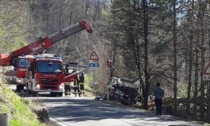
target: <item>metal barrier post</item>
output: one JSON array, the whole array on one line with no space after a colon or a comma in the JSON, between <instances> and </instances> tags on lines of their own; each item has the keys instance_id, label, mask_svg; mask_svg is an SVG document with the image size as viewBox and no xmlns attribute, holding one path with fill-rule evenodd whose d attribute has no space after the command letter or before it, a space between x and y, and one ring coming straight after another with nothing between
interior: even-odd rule
<instances>
[{"instance_id":1,"label":"metal barrier post","mask_svg":"<svg viewBox=\"0 0 210 126\"><path fill-rule=\"evenodd\" d=\"M107 100L110 100L110 96L109 89L107 91Z\"/></svg>"},{"instance_id":2,"label":"metal barrier post","mask_svg":"<svg viewBox=\"0 0 210 126\"><path fill-rule=\"evenodd\" d=\"M8 123L8 114L6 113L0 113L0 126L9 126Z\"/></svg>"}]
</instances>

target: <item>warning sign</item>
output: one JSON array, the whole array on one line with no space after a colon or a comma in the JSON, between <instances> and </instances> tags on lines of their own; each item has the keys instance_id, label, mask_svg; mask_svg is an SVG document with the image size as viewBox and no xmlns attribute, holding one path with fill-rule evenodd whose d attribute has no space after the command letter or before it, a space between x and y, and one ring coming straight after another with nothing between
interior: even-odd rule
<instances>
[{"instance_id":1,"label":"warning sign","mask_svg":"<svg viewBox=\"0 0 210 126\"><path fill-rule=\"evenodd\" d=\"M95 51L94 50L91 54L90 58L88 59L94 61L99 61L99 58Z\"/></svg>"},{"instance_id":2,"label":"warning sign","mask_svg":"<svg viewBox=\"0 0 210 126\"><path fill-rule=\"evenodd\" d=\"M210 76L210 62L205 69L203 74L209 74Z\"/></svg>"},{"instance_id":3,"label":"warning sign","mask_svg":"<svg viewBox=\"0 0 210 126\"><path fill-rule=\"evenodd\" d=\"M206 81L210 81L210 64L209 62L207 66L204 70L203 75L203 80Z\"/></svg>"}]
</instances>

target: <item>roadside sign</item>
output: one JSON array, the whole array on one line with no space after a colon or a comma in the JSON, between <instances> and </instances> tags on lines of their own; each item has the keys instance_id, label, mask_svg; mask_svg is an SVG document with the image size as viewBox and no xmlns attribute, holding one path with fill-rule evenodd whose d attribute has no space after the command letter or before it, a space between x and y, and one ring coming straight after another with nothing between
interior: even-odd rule
<instances>
[{"instance_id":1,"label":"roadside sign","mask_svg":"<svg viewBox=\"0 0 210 126\"><path fill-rule=\"evenodd\" d=\"M210 76L210 63L208 63L208 64L204 71L204 74L209 74Z\"/></svg>"},{"instance_id":2,"label":"roadside sign","mask_svg":"<svg viewBox=\"0 0 210 126\"><path fill-rule=\"evenodd\" d=\"M89 67L89 70L94 71L96 71L100 68L98 67Z\"/></svg>"},{"instance_id":3,"label":"roadside sign","mask_svg":"<svg viewBox=\"0 0 210 126\"><path fill-rule=\"evenodd\" d=\"M89 70L98 70L99 66L99 62L89 62Z\"/></svg>"},{"instance_id":4,"label":"roadside sign","mask_svg":"<svg viewBox=\"0 0 210 126\"><path fill-rule=\"evenodd\" d=\"M91 55L89 59L89 70L98 70L99 66L99 58L95 51L94 50L91 54Z\"/></svg>"},{"instance_id":5,"label":"roadside sign","mask_svg":"<svg viewBox=\"0 0 210 126\"><path fill-rule=\"evenodd\" d=\"M89 67L99 67L99 63L97 62L91 62L90 64L89 62Z\"/></svg>"},{"instance_id":6,"label":"roadside sign","mask_svg":"<svg viewBox=\"0 0 210 126\"><path fill-rule=\"evenodd\" d=\"M91 54L90 58L88 59L94 61L99 61L99 58L95 51L94 50Z\"/></svg>"},{"instance_id":7,"label":"roadside sign","mask_svg":"<svg viewBox=\"0 0 210 126\"><path fill-rule=\"evenodd\" d=\"M203 75L203 80L206 81L210 81L210 61L207 66L204 70Z\"/></svg>"}]
</instances>

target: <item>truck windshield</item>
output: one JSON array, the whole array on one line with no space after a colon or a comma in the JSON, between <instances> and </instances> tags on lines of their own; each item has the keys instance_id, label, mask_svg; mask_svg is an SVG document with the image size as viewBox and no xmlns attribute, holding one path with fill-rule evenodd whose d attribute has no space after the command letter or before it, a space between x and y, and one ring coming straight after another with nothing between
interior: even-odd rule
<instances>
[{"instance_id":1,"label":"truck windshield","mask_svg":"<svg viewBox=\"0 0 210 126\"><path fill-rule=\"evenodd\" d=\"M27 67L27 63L25 58L19 58L18 60L17 67Z\"/></svg>"},{"instance_id":2,"label":"truck windshield","mask_svg":"<svg viewBox=\"0 0 210 126\"><path fill-rule=\"evenodd\" d=\"M62 64L59 62L53 62L45 61L47 62L43 61L42 62L38 62L37 65L37 71L43 73L58 73L62 72Z\"/></svg>"}]
</instances>

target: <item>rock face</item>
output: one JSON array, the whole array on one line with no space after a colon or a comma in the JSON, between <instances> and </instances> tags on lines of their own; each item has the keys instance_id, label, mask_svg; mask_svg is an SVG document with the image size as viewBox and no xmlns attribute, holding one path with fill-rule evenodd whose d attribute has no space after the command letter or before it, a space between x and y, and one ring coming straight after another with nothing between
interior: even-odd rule
<instances>
[{"instance_id":1,"label":"rock face","mask_svg":"<svg viewBox=\"0 0 210 126\"><path fill-rule=\"evenodd\" d=\"M36 114L39 121L42 122L49 122L50 120L49 115L49 111L45 108L41 108L37 109L33 108L32 111Z\"/></svg>"}]
</instances>

